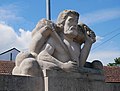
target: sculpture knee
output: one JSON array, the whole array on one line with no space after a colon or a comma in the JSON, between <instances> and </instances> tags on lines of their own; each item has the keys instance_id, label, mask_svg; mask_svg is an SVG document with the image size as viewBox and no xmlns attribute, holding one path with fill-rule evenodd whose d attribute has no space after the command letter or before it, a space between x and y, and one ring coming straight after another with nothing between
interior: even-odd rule
<instances>
[{"instance_id":1,"label":"sculpture knee","mask_svg":"<svg viewBox=\"0 0 120 91\"><path fill-rule=\"evenodd\" d=\"M15 66L12 71L12 75L20 75L20 71L19 66Z\"/></svg>"},{"instance_id":2,"label":"sculpture knee","mask_svg":"<svg viewBox=\"0 0 120 91\"><path fill-rule=\"evenodd\" d=\"M42 27L39 31L36 32L32 38L31 44L30 45L30 49L29 47L30 51L30 52L34 53L39 54L39 53L41 50L41 49L48 39L48 38L51 34L52 30L51 32L52 29L48 26L46 26Z\"/></svg>"},{"instance_id":3,"label":"sculpture knee","mask_svg":"<svg viewBox=\"0 0 120 91\"><path fill-rule=\"evenodd\" d=\"M32 37L37 33L39 32L37 31L42 32L41 29L47 25L51 25L49 24L53 22L45 19L41 19L37 24L35 28L33 29L32 33Z\"/></svg>"},{"instance_id":4,"label":"sculpture knee","mask_svg":"<svg viewBox=\"0 0 120 91\"><path fill-rule=\"evenodd\" d=\"M43 76L42 70L41 69L37 61L35 60L37 59L31 58L26 58L28 59L24 59L22 63L20 65L20 73L21 75L32 76Z\"/></svg>"},{"instance_id":5,"label":"sculpture knee","mask_svg":"<svg viewBox=\"0 0 120 91\"><path fill-rule=\"evenodd\" d=\"M15 61L15 65L18 66L21 64L24 59L29 58L35 58L35 56L34 56L29 52L20 52L16 57Z\"/></svg>"}]
</instances>

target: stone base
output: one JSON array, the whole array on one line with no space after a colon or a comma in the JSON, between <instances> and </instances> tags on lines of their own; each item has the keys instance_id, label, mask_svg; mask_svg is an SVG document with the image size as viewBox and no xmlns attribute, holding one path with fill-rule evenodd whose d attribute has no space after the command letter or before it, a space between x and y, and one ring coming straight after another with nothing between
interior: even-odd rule
<instances>
[{"instance_id":1,"label":"stone base","mask_svg":"<svg viewBox=\"0 0 120 91\"><path fill-rule=\"evenodd\" d=\"M55 71L50 70L46 70L44 71L45 79L45 91L105 91L105 82L104 75L100 72L96 71L98 72L93 71L91 72L87 72L87 73L83 71L84 72L78 73L71 73L73 72L67 73L62 71L58 71L54 70Z\"/></svg>"},{"instance_id":2,"label":"stone base","mask_svg":"<svg viewBox=\"0 0 120 91\"><path fill-rule=\"evenodd\" d=\"M21 76L6 75L0 75L0 91L42 91L43 87L42 88L43 84L40 82L42 82L42 78L40 77L35 77Z\"/></svg>"},{"instance_id":3,"label":"stone base","mask_svg":"<svg viewBox=\"0 0 120 91\"><path fill-rule=\"evenodd\" d=\"M105 84L104 77L103 73L100 71L89 69L83 69L85 70L81 70L78 74L78 72L66 72L59 70L60 71L54 70L46 70L42 71L44 72L44 83L42 82L43 80L41 77L35 77L21 76L5 75L0 75L0 91L108 91L110 90L105 90L106 86ZM45 90L42 88L44 88L44 84L45 82Z\"/></svg>"}]
</instances>

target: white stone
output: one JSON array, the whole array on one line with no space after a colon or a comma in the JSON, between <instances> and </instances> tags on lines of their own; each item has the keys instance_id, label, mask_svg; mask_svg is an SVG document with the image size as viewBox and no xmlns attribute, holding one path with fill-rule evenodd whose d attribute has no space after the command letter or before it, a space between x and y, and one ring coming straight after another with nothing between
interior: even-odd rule
<instances>
[{"instance_id":1,"label":"white stone","mask_svg":"<svg viewBox=\"0 0 120 91\"><path fill-rule=\"evenodd\" d=\"M17 56L16 61L16 66L13 71L13 74L18 74L17 70L20 72L19 74L23 74L23 68L21 65L22 65L26 66L24 70L26 71L29 70L28 72L24 73L24 75L32 75L30 70L34 68L35 69L34 67L28 65L34 65L33 63L35 62L31 61L31 62L26 62L33 59L30 58L32 58L36 60L36 64L38 64L39 65L41 70L48 69L53 69L58 68L68 72L75 71L77 71L79 68L84 66L90 50L92 45L95 41L95 35L93 31L84 24L78 25L79 14L75 11L71 10L66 10L62 12L61 12L58 18L57 24L56 24L51 21L44 19L43 19L40 21L38 23L32 33L32 39L28 53L24 52L21 53ZM83 44L83 47L80 46ZM34 74L35 70L33 73ZM27 61L25 60L27 59ZM22 68L20 68L21 66Z\"/></svg>"}]
</instances>

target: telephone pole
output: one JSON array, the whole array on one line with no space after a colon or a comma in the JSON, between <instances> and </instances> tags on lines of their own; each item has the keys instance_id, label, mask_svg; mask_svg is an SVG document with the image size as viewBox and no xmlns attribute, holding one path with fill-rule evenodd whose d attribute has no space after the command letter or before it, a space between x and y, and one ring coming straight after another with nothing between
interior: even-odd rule
<instances>
[{"instance_id":1,"label":"telephone pole","mask_svg":"<svg viewBox=\"0 0 120 91\"><path fill-rule=\"evenodd\" d=\"M50 0L46 0L46 18L49 20L51 20L51 12L50 9L51 11L50 6Z\"/></svg>"}]
</instances>

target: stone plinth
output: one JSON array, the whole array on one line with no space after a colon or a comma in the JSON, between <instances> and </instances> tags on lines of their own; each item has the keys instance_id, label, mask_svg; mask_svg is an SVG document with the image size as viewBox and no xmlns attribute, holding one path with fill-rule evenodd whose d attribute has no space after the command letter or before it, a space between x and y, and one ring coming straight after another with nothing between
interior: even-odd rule
<instances>
[{"instance_id":1,"label":"stone plinth","mask_svg":"<svg viewBox=\"0 0 120 91\"><path fill-rule=\"evenodd\" d=\"M42 84L41 81L42 83L42 78L40 77L34 77L20 76L6 75L0 75L0 91L43 91L41 90L42 88L41 89Z\"/></svg>"},{"instance_id":2,"label":"stone plinth","mask_svg":"<svg viewBox=\"0 0 120 91\"><path fill-rule=\"evenodd\" d=\"M103 76L102 72L95 70L90 70L86 69L88 70L82 70L79 72L66 72L59 70L60 71L54 70L46 70L42 71L44 72L45 85L45 90L43 90L43 85L44 83L41 81L43 81L41 77L35 77L21 76L5 75L0 75L0 91L110 91L104 88L106 88L106 87L104 79L104 74Z\"/></svg>"},{"instance_id":3,"label":"stone plinth","mask_svg":"<svg viewBox=\"0 0 120 91\"><path fill-rule=\"evenodd\" d=\"M105 91L105 86L104 75L100 72L93 71L91 70L88 72L83 71L82 73L82 69L80 73L75 72L77 73L71 73L73 72L68 73L61 71L54 71L46 70L44 71L45 79L45 91Z\"/></svg>"}]
</instances>

